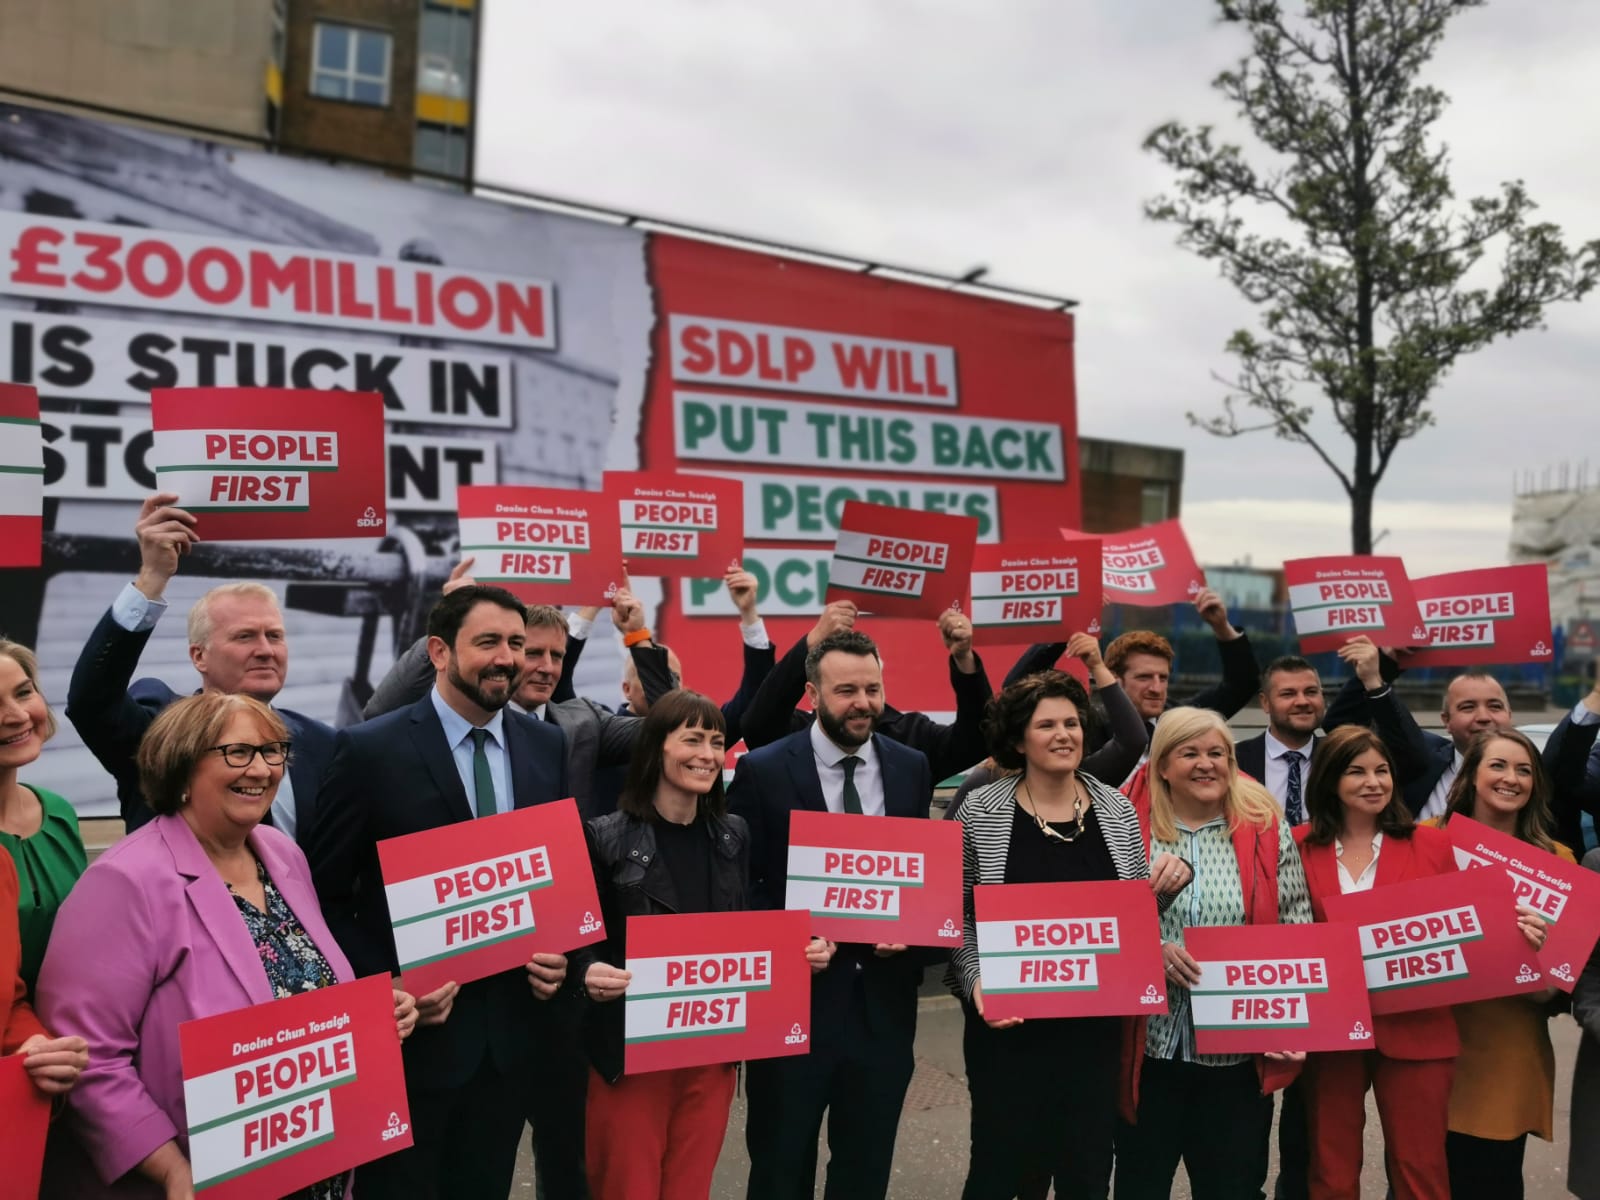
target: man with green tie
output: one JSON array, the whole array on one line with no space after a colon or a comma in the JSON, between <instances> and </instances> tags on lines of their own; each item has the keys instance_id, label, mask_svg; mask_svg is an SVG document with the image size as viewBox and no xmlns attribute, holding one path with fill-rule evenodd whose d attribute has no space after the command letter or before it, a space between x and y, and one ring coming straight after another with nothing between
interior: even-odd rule
<instances>
[{"instance_id":1,"label":"man with green tie","mask_svg":"<svg viewBox=\"0 0 1600 1200\"><path fill-rule=\"evenodd\" d=\"M506 708L524 667L525 608L503 588L474 585L449 592L430 612L427 651L436 676L428 694L405 708L339 732L305 849L328 924L359 975L398 971L376 848L378 841L569 797L563 731ZM561 1032L545 1002L560 990L567 971L564 954L536 954L524 967L457 987L454 982L418 999L419 1027L404 1050L414 1145L358 1169L362 1197L503 1199L510 1191L522 1126L527 1113L555 1101L555 1093L540 1086L539 1065ZM584 1194L580 1154L546 1156L569 1171L545 1174L551 1200L571 1200ZM561 1113L535 1119L536 1145L542 1128L560 1130Z\"/></svg>"}]
</instances>

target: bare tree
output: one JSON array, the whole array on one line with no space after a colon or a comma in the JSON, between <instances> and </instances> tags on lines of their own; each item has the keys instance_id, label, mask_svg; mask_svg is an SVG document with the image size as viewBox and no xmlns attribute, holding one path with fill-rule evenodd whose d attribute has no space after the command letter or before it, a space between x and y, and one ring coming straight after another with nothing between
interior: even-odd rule
<instances>
[{"instance_id":1,"label":"bare tree","mask_svg":"<svg viewBox=\"0 0 1600 1200\"><path fill-rule=\"evenodd\" d=\"M1251 165L1241 148L1218 141L1211 127L1168 122L1151 132L1144 145L1177 173L1174 192L1146 203L1147 217L1179 226L1179 244L1219 264L1222 275L1260 310L1260 327L1235 331L1226 346L1239 362L1219 417L1188 419L1212 434L1230 437L1263 429L1310 447L1337 477L1350 498L1352 552L1371 552L1373 496L1400 444L1435 422L1429 396L1458 358L1505 336L1540 327L1545 304L1582 298L1600 278L1600 239L1569 251L1559 227L1530 219L1536 206L1520 181L1504 183L1498 195L1454 203L1445 145L1430 146L1428 136L1448 97L1419 80L1454 15L1484 0L1304 0L1302 13L1291 18L1275 0L1217 0L1222 19L1245 27L1251 52L1213 82L1272 156L1267 166ZM1310 429L1316 391L1326 398L1336 425L1352 443L1347 466L1337 445L1320 442ZM1490 286L1468 286L1466 278L1490 251L1499 254L1499 279ZM1270 215L1257 231L1247 226L1245 213Z\"/></svg>"}]
</instances>

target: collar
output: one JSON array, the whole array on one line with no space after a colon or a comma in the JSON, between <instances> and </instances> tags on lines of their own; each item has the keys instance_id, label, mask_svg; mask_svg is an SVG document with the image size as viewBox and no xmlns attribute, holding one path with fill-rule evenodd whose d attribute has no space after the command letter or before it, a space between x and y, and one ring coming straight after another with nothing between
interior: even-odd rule
<instances>
[{"instance_id":1,"label":"collar","mask_svg":"<svg viewBox=\"0 0 1600 1200\"><path fill-rule=\"evenodd\" d=\"M522 708L514 702L511 702L510 706L541 722L548 720L547 711L549 706L548 703L541 704L532 710Z\"/></svg>"},{"instance_id":2,"label":"collar","mask_svg":"<svg viewBox=\"0 0 1600 1200\"><path fill-rule=\"evenodd\" d=\"M811 723L809 734L812 748L818 760L824 765L830 767L838 767L844 758L853 754L862 760L863 765L874 762L876 757L874 741L870 739L858 749L851 751L840 748L828 738L822 729L820 720L816 720Z\"/></svg>"},{"instance_id":3,"label":"collar","mask_svg":"<svg viewBox=\"0 0 1600 1200\"><path fill-rule=\"evenodd\" d=\"M1264 733L1267 758L1275 760L1280 759L1286 754L1292 751L1300 753L1308 764L1315 741L1315 735L1305 746L1297 748L1288 746L1277 739L1270 728Z\"/></svg>"},{"instance_id":4,"label":"collar","mask_svg":"<svg viewBox=\"0 0 1600 1200\"><path fill-rule=\"evenodd\" d=\"M1377 831L1373 836L1370 844L1375 854L1381 851L1381 847L1383 842L1383 835L1381 831ZM1336 858L1342 859L1344 851L1344 845L1341 839L1335 838L1334 843Z\"/></svg>"},{"instance_id":5,"label":"collar","mask_svg":"<svg viewBox=\"0 0 1600 1200\"><path fill-rule=\"evenodd\" d=\"M458 713L443 699L436 684L430 693L430 698L443 727L448 745L452 750L467 738L474 726ZM498 711L481 727L488 730L495 745L499 747L505 747L504 731L504 709Z\"/></svg>"},{"instance_id":6,"label":"collar","mask_svg":"<svg viewBox=\"0 0 1600 1200\"><path fill-rule=\"evenodd\" d=\"M1226 827L1228 820L1227 812L1221 812L1216 816L1204 822L1198 826L1192 826L1188 824L1174 813L1174 823L1177 828L1185 832L1192 834L1218 827Z\"/></svg>"},{"instance_id":7,"label":"collar","mask_svg":"<svg viewBox=\"0 0 1600 1200\"><path fill-rule=\"evenodd\" d=\"M1450 769L1451 775L1458 775L1464 762L1464 754L1459 749L1453 748L1453 754Z\"/></svg>"}]
</instances>

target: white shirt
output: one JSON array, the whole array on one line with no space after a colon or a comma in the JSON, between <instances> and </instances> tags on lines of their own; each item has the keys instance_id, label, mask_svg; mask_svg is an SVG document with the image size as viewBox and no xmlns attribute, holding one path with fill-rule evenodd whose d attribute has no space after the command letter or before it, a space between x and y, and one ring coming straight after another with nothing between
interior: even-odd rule
<instances>
[{"instance_id":1,"label":"white shirt","mask_svg":"<svg viewBox=\"0 0 1600 1200\"><path fill-rule=\"evenodd\" d=\"M741 633L745 646L756 649L770 648L771 644L763 619L759 618L749 624L740 623ZM594 622L576 613L571 613L567 619L569 637L575 640L586 640L591 634Z\"/></svg>"},{"instance_id":2,"label":"white shirt","mask_svg":"<svg viewBox=\"0 0 1600 1200\"><path fill-rule=\"evenodd\" d=\"M1304 809L1307 782L1309 773L1309 760L1315 744L1315 737L1303 747L1295 748L1284 745L1269 729L1264 735L1265 757L1265 778L1261 782L1276 799L1281 807L1286 806L1288 791L1289 767L1283 756L1293 751L1303 756L1300 766L1302 809Z\"/></svg>"},{"instance_id":3,"label":"white shirt","mask_svg":"<svg viewBox=\"0 0 1600 1200\"><path fill-rule=\"evenodd\" d=\"M476 789L473 763L474 749L470 735L475 727L446 703L435 684L429 696L443 726L448 746L463 786L469 810L476 816ZM504 710L498 710L483 727L489 734L484 747L495 795L496 811L500 815L513 809L504 736Z\"/></svg>"},{"instance_id":4,"label":"white shirt","mask_svg":"<svg viewBox=\"0 0 1600 1200\"><path fill-rule=\"evenodd\" d=\"M863 815L885 815L885 808L880 765L871 739L855 751L847 751L837 746L826 736L819 721L814 721L810 728L810 738L825 803L829 812L843 813L844 769L840 763L852 753L862 761L854 769L853 780L860 799Z\"/></svg>"},{"instance_id":5,"label":"white shirt","mask_svg":"<svg viewBox=\"0 0 1600 1200\"><path fill-rule=\"evenodd\" d=\"M169 606L164 600L148 598L129 581L111 605L111 615L114 622L127 632L138 634L153 630ZM271 818L273 826L291 838L295 837L297 825L297 813L292 782L289 771L285 768L271 807Z\"/></svg>"},{"instance_id":6,"label":"white shirt","mask_svg":"<svg viewBox=\"0 0 1600 1200\"><path fill-rule=\"evenodd\" d=\"M1352 879L1343 861L1344 846L1339 839L1335 839L1335 846L1341 894L1369 891L1374 887L1377 868L1383 840L1382 832L1376 832L1372 838L1371 845L1373 856L1371 861L1358 878Z\"/></svg>"},{"instance_id":7,"label":"white shirt","mask_svg":"<svg viewBox=\"0 0 1600 1200\"><path fill-rule=\"evenodd\" d=\"M1464 761L1464 754L1457 748L1453 754L1452 760L1433 790L1417 818L1419 822L1444 815L1447 808L1449 793Z\"/></svg>"},{"instance_id":8,"label":"white shirt","mask_svg":"<svg viewBox=\"0 0 1600 1200\"><path fill-rule=\"evenodd\" d=\"M1600 724L1600 714L1589 709L1584 700L1580 699L1575 705L1572 711L1571 718L1574 725L1582 726Z\"/></svg>"}]
</instances>

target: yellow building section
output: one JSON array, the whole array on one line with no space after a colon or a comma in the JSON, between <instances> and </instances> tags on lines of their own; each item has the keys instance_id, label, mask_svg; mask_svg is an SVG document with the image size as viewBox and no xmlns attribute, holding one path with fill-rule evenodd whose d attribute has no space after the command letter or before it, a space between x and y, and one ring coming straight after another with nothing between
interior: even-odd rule
<instances>
[{"instance_id":1,"label":"yellow building section","mask_svg":"<svg viewBox=\"0 0 1600 1200\"><path fill-rule=\"evenodd\" d=\"M282 103L282 92L283 88L281 71L276 63L269 62L266 68L264 86L266 96L273 105L281 107Z\"/></svg>"},{"instance_id":2,"label":"yellow building section","mask_svg":"<svg viewBox=\"0 0 1600 1200\"><path fill-rule=\"evenodd\" d=\"M433 124L466 128L471 124L471 105L469 100L419 92L416 98L415 114L417 120Z\"/></svg>"},{"instance_id":3,"label":"yellow building section","mask_svg":"<svg viewBox=\"0 0 1600 1200\"><path fill-rule=\"evenodd\" d=\"M446 7L469 11L473 10L477 7L476 0L430 0L431 3L440 7Z\"/></svg>"}]
</instances>

